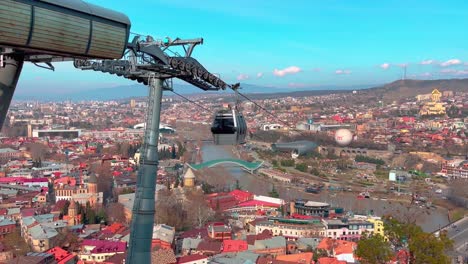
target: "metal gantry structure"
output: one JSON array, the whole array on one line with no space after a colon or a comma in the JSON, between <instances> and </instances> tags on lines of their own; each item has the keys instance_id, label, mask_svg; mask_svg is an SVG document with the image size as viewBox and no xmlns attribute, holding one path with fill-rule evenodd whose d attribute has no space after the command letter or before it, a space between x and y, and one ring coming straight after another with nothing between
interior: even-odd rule
<instances>
[{"instance_id":1,"label":"metal gantry structure","mask_svg":"<svg viewBox=\"0 0 468 264\"><path fill-rule=\"evenodd\" d=\"M108 73L139 82L149 87L149 99L145 130L132 217L130 240L126 263L151 263L151 243L155 212L155 192L158 161L158 143L161 103L164 90L173 90L172 79L178 78L203 90L223 90L236 87L228 85L217 76L209 72L195 59L191 56L195 47L203 43L203 38L184 40L177 38L173 40L168 38L157 40L150 36L141 39L141 35L134 36L130 43L130 21L126 15L78 0L0 0L0 128L3 126L24 62L30 62L40 67L54 70L52 63L72 60L76 69L90 70ZM185 52L181 55L172 52L170 47L181 46Z\"/></svg>"},{"instance_id":2,"label":"metal gantry structure","mask_svg":"<svg viewBox=\"0 0 468 264\"><path fill-rule=\"evenodd\" d=\"M185 40L178 39L172 40L154 40L151 36L141 41L139 36L135 36L132 42L128 43L126 55L121 60L87 60L77 59L74 63L76 68L84 70L93 70L113 74L142 83L149 86L148 105L144 138L141 154L134 205L132 212L131 232L127 259L127 263L148 263L150 256L152 235L155 213L155 192L158 161L158 144L161 104L162 95L164 90L173 90L171 78L178 78L190 83L203 90L218 90L232 87L206 70L198 61L191 57L191 53L196 45L203 43L203 39ZM169 56L167 52L171 46L182 46L185 52L184 56Z\"/></svg>"}]
</instances>

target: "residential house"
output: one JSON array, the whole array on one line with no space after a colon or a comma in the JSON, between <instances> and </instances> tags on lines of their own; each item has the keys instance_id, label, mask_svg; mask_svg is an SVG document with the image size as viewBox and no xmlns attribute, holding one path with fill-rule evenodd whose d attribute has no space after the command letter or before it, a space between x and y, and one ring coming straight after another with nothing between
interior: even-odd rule
<instances>
[{"instance_id":1,"label":"residential house","mask_svg":"<svg viewBox=\"0 0 468 264\"><path fill-rule=\"evenodd\" d=\"M288 262L302 264L312 264L314 263L313 258L313 253L311 252L307 252L305 253L301 253L285 255L279 255L275 258L278 260L286 261Z\"/></svg>"},{"instance_id":2,"label":"residential house","mask_svg":"<svg viewBox=\"0 0 468 264\"><path fill-rule=\"evenodd\" d=\"M82 242L81 250L78 254L79 260L89 261L102 262L112 256L116 254L122 254L126 251L127 243L125 242L112 241L100 240L95 240L87 239Z\"/></svg>"},{"instance_id":3,"label":"residential house","mask_svg":"<svg viewBox=\"0 0 468 264\"><path fill-rule=\"evenodd\" d=\"M239 252L248 250L248 246L247 241L243 240L224 240L222 243L222 253Z\"/></svg>"},{"instance_id":4,"label":"residential house","mask_svg":"<svg viewBox=\"0 0 468 264\"><path fill-rule=\"evenodd\" d=\"M54 264L58 263L55 260L54 255L47 253L41 253L31 252L24 256L20 256L18 257L5 262L5 264Z\"/></svg>"},{"instance_id":5,"label":"residential house","mask_svg":"<svg viewBox=\"0 0 468 264\"><path fill-rule=\"evenodd\" d=\"M204 240L200 238L184 238L181 247L180 252L183 256L188 255L189 255L198 248L198 245Z\"/></svg>"},{"instance_id":6,"label":"residential house","mask_svg":"<svg viewBox=\"0 0 468 264\"><path fill-rule=\"evenodd\" d=\"M254 244L253 249L254 253L263 254L268 254L276 256L278 255L282 255L286 254L286 240L284 237L280 236L276 236L269 239L263 240L256 240Z\"/></svg>"},{"instance_id":7,"label":"residential house","mask_svg":"<svg viewBox=\"0 0 468 264\"><path fill-rule=\"evenodd\" d=\"M327 219L322 221L326 228L326 232L325 236L330 238L343 240L356 241L360 239L361 235L365 232L370 233L374 233L374 225L371 221L356 219L348 219L342 218L344 219Z\"/></svg>"},{"instance_id":8,"label":"residential house","mask_svg":"<svg viewBox=\"0 0 468 264\"><path fill-rule=\"evenodd\" d=\"M347 264L347 262L345 261L338 260L337 258L331 257L322 257L318 259L317 264Z\"/></svg>"},{"instance_id":9,"label":"residential house","mask_svg":"<svg viewBox=\"0 0 468 264\"><path fill-rule=\"evenodd\" d=\"M208 235L209 237L213 239L222 241L223 240L232 238L232 229L224 224L225 223L212 223L207 226Z\"/></svg>"},{"instance_id":10,"label":"residential house","mask_svg":"<svg viewBox=\"0 0 468 264\"><path fill-rule=\"evenodd\" d=\"M220 253L222 244L221 242L212 240L202 240L198 245L196 251L197 253L202 254L208 256L212 256Z\"/></svg>"},{"instance_id":11,"label":"residential house","mask_svg":"<svg viewBox=\"0 0 468 264\"><path fill-rule=\"evenodd\" d=\"M46 253L48 253L54 255L55 260L57 263L58 264L75 264L77 261L77 256L73 253L68 252L65 250L59 247L55 247L46 251Z\"/></svg>"},{"instance_id":12,"label":"residential house","mask_svg":"<svg viewBox=\"0 0 468 264\"><path fill-rule=\"evenodd\" d=\"M208 261L208 257L204 255L196 254L194 255L183 256L178 258L177 259L177 264L205 264L209 263Z\"/></svg>"},{"instance_id":13,"label":"residential house","mask_svg":"<svg viewBox=\"0 0 468 264\"><path fill-rule=\"evenodd\" d=\"M4 219L0 219L0 237L5 237L6 234L11 233L15 231L16 223L13 221L9 219L2 217Z\"/></svg>"},{"instance_id":14,"label":"residential house","mask_svg":"<svg viewBox=\"0 0 468 264\"><path fill-rule=\"evenodd\" d=\"M157 225L155 225L153 229L152 244L152 248L157 247L165 249L172 249L173 244L175 235L175 228L167 225L161 224Z\"/></svg>"},{"instance_id":15,"label":"residential house","mask_svg":"<svg viewBox=\"0 0 468 264\"><path fill-rule=\"evenodd\" d=\"M317 219L315 223L311 221L305 220L293 219L274 218L256 223L255 232L257 235L265 230L269 230L276 236L282 236L288 239L297 239L301 237L322 237L326 234L324 225L323 225Z\"/></svg>"},{"instance_id":16,"label":"residential house","mask_svg":"<svg viewBox=\"0 0 468 264\"><path fill-rule=\"evenodd\" d=\"M4 244L0 242L0 263L3 263L11 259L13 259L13 253L12 251L5 248Z\"/></svg>"},{"instance_id":17,"label":"residential house","mask_svg":"<svg viewBox=\"0 0 468 264\"><path fill-rule=\"evenodd\" d=\"M330 255L341 261L345 261L348 263L355 263L356 259L355 260L354 252L357 247L357 243L350 241L338 240L330 238L324 238L317 247L317 249L322 249L327 251L329 255Z\"/></svg>"}]
</instances>

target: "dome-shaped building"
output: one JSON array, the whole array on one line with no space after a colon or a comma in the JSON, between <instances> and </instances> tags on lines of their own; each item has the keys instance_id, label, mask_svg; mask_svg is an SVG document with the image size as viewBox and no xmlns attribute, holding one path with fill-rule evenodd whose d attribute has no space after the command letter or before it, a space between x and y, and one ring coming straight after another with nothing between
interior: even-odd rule
<instances>
[{"instance_id":1,"label":"dome-shaped building","mask_svg":"<svg viewBox=\"0 0 468 264\"><path fill-rule=\"evenodd\" d=\"M195 184L195 178L196 178L191 168L188 168L185 174L184 175L183 182L184 180L184 187L193 187Z\"/></svg>"}]
</instances>

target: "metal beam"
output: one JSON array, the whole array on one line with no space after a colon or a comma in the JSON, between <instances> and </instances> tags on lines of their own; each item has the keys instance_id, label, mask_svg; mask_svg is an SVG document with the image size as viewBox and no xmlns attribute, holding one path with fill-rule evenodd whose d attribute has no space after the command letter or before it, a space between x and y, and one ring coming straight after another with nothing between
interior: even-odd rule
<instances>
[{"instance_id":1,"label":"metal beam","mask_svg":"<svg viewBox=\"0 0 468 264\"><path fill-rule=\"evenodd\" d=\"M155 210L155 192L158 161L158 143L161 105L163 90L163 80L157 78L149 79L149 102L147 115L143 149L141 153L140 164L138 174L136 190L132 215L131 229L128 253L126 263L150 263L151 259L151 245L154 222Z\"/></svg>"},{"instance_id":2,"label":"metal beam","mask_svg":"<svg viewBox=\"0 0 468 264\"><path fill-rule=\"evenodd\" d=\"M3 57L3 65L0 65L0 131L3 126L8 110L16 88L17 83L21 73L24 62L24 55L20 54L11 54Z\"/></svg>"}]
</instances>

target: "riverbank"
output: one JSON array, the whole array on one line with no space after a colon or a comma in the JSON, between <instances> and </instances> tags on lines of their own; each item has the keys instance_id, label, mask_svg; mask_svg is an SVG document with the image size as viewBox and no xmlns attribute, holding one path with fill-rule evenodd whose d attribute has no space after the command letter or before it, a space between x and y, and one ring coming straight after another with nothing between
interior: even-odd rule
<instances>
[{"instance_id":1,"label":"riverbank","mask_svg":"<svg viewBox=\"0 0 468 264\"><path fill-rule=\"evenodd\" d=\"M240 168L227 165L208 169L204 176L205 179L208 183L221 184L225 183L232 186L238 180L243 189L259 195L268 195L274 185L278 192L281 198L288 202L297 199L311 200L315 201L328 203L332 206L338 207L342 207L346 210L358 213L373 213L380 216L388 214L394 214L397 212L415 211L421 209L417 205L413 209L406 203L388 200L358 199L354 193L340 192L339 193L324 191L318 194L307 193L303 190L278 182L264 176L250 174L244 171ZM447 210L443 208L435 208L428 210L420 210L421 214L417 219L417 223L426 231L430 232L449 223L447 215ZM215 159L230 158L237 158L232 150L232 147L218 146L205 142L201 150L202 161L207 161Z\"/></svg>"}]
</instances>

